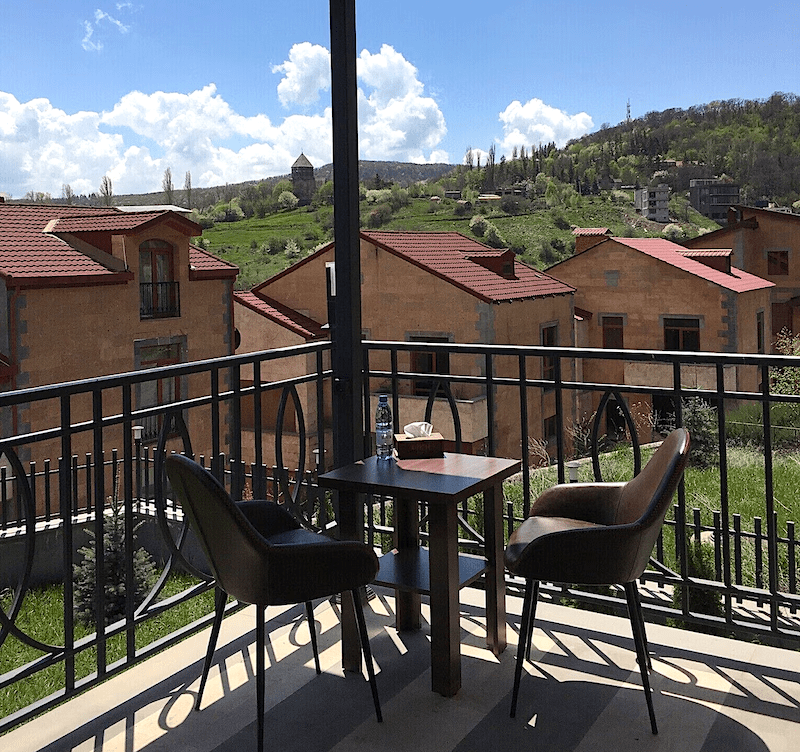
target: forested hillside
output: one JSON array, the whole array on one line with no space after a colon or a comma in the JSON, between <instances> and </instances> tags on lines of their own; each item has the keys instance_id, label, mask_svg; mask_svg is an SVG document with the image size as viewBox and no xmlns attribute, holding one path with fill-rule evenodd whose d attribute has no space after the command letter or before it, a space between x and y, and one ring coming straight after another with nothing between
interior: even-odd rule
<instances>
[{"instance_id":1,"label":"forested hillside","mask_svg":"<svg viewBox=\"0 0 800 752\"><path fill-rule=\"evenodd\" d=\"M571 185L580 193L594 193L605 181L617 179L624 185L646 185L656 182L665 182L676 192L686 191L693 178L726 177L740 185L742 204L767 201L789 206L800 199L800 98L793 94L776 93L764 100L732 100L712 102L687 109L670 109L602 128L557 150L553 143L515 150L510 159L495 160L492 150L482 166L467 152L466 165L458 168L452 176L453 187L465 186L485 191L511 184L536 180L539 175Z\"/></svg>"}]
</instances>

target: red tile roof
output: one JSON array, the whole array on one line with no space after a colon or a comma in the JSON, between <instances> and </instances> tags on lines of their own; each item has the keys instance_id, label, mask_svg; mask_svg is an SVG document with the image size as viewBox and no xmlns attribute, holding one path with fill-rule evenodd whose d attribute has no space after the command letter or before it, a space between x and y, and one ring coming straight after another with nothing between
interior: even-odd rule
<instances>
[{"instance_id":1,"label":"red tile roof","mask_svg":"<svg viewBox=\"0 0 800 752\"><path fill-rule=\"evenodd\" d=\"M73 248L57 236L44 232L49 223L55 219L99 213L97 208L66 207L62 206L13 204L1 203L0 208L0 274L9 286L29 286L33 285L109 283L128 281L133 276L128 272L115 272Z\"/></svg>"},{"instance_id":2,"label":"red tile roof","mask_svg":"<svg viewBox=\"0 0 800 752\"><path fill-rule=\"evenodd\" d=\"M166 221L179 225L188 233L201 233L201 227L175 212L152 212L130 213L114 208L83 207L37 204L18 204L0 203L0 274L9 286L62 286L96 284L124 283L134 278L132 272L113 270L71 246L64 236L78 234L85 240L90 233L131 232L154 222ZM237 273L237 268L199 249L190 249L190 264L195 267L189 278L231 277Z\"/></svg>"},{"instance_id":3,"label":"red tile roof","mask_svg":"<svg viewBox=\"0 0 800 752\"><path fill-rule=\"evenodd\" d=\"M219 258L208 252L191 244L189 247L189 259L190 267L189 280L195 280L229 278L234 278L238 275L239 269L237 266Z\"/></svg>"},{"instance_id":4,"label":"red tile roof","mask_svg":"<svg viewBox=\"0 0 800 752\"><path fill-rule=\"evenodd\" d=\"M455 232L361 232L362 238L427 270L439 277L487 302L499 302L574 293L574 288L513 258L513 278L504 276L469 258L486 258L506 256L507 249L497 250Z\"/></svg>"},{"instance_id":5,"label":"red tile roof","mask_svg":"<svg viewBox=\"0 0 800 752\"><path fill-rule=\"evenodd\" d=\"M714 269L689 257L683 247L665 239L659 238L630 238L614 237L610 240L634 249L649 256L727 289L736 292L742 292L773 287L773 283L731 266L730 274ZM605 245L606 241L591 248L586 252L596 251Z\"/></svg>"},{"instance_id":6,"label":"red tile roof","mask_svg":"<svg viewBox=\"0 0 800 752\"><path fill-rule=\"evenodd\" d=\"M593 236L608 235L610 231L608 227L588 228L583 228L577 227L572 230L572 234L578 236L578 235L585 236Z\"/></svg>"},{"instance_id":7,"label":"red tile roof","mask_svg":"<svg viewBox=\"0 0 800 752\"><path fill-rule=\"evenodd\" d=\"M236 291L233 298L239 303L264 316L307 339L319 338L327 336L327 330L318 322L262 294L256 295L251 292L240 292Z\"/></svg>"}]
</instances>

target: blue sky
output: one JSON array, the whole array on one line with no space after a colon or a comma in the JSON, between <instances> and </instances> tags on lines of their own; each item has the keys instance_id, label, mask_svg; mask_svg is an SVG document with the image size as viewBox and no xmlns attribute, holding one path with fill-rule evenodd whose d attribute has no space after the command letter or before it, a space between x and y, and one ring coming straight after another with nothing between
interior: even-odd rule
<instances>
[{"instance_id":1,"label":"blue sky","mask_svg":"<svg viewBox=\"0 0 800 752\"><path fill-rule=\"evenodd\" d=\"M220 185L287 173L301 149L317 167L331 161L328 0L289 2L150 0L0 0L0 192L19 198L32 189L60 196L65 182L76 193L96 192L104 175L111 177L115 193L159 191L165 168L170 167L177 188L190 170L194 186ZM565 141L625 119L628 100L633 117L673 107L685 108L719 99L761 99L777 91L800 93L800 22L794 0L758 4L737 0L677 0L659 5L625 0L506 0L499 4L467 0L357 0L360 158L364 159L461 163L467 148L510 155L514 146Z\"/></svg>"}]
</instances>

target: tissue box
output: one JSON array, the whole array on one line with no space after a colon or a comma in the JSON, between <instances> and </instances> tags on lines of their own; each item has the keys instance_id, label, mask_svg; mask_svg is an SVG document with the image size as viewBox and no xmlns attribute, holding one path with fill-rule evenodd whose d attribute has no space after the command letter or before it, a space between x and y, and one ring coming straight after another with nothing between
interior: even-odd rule
<instances>
[{"instance_id":1,"label":"tissue box","mask_svg":"<svg viewBox=\"0 0 800 752\"><path fill-rule=\"evenodd\" d=\"M417 459L442 457L444 454L443 446L444 440L442 434L433 432L429 437L409 437L404 434L395 434L395 442L398 459Z\"/></svg>"}]
</instances>

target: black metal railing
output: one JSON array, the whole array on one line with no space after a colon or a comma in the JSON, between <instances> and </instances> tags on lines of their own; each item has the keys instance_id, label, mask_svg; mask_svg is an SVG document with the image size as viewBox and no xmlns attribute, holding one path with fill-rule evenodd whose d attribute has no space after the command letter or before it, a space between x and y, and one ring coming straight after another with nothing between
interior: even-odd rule
<instances>
[{"instance_id":1,"label":"black metal railing","mask_svg":"<svg viewBox=\"0 0 800 752\"><path fill-rule=\"evenodd\" d=\"M202 558L183 526L181 510L172 503L163 472L164 455L176 450L195 456L219 478L236 498L271 498L287 505L307 525L336 534L336 499L317 488L316 471L332 466L330 344L324 342L0 394L0 420L18 428L0 441L0 590L5 593L0 621L0 651L14 651L13 642L36 646L40 653L0 675L0 693L57 665L64 685L0 720L0 732L207 624L208 617L181 627L149 647L135 645L140 624L181 606L212 587ZM714 409L708 432L716 460L715 492L699 497L688 480L681 487L641 586L647 618L683 622L721 633L794 646L800 636L796 489L777 471L796 450L796 423L777 422L779 411L798 409L800 396L771 393L770 368L800 367L800 359L787 357L365 341L364 450L370 453L375 394L390 392L396 431L409 421L427 419L445 434L451 449L522 458L522 473L505 486L505 528L508 535L526 515L531 501L548 484L567 481L577 457L584 477L608 479L608 458L624 455L629 477L642 466L645 447L668 427L692 420L691 401L698 400ZM100 587L96 615L86 635L76 628L74 570L87 527L102 541L104 519L114 501L123 508L126 592L133 594L133 552L145 539L159 570L158 582L141 601L129 594L123 615L106 625ZM26 601L40 583L50 581L63 588L62 635L48 643L21 628ZM370 499L364 538L378 548L392 546L392 500ZM733 484L733 456L743 442L755 440L764 458L757 478L743 492ZM141 407L135 404L138 384L164 379L183 379L187 389L170 405ZM483 528L480 506L466 501L461 509L460 543L466 551L481 551ZM614 592L585 592L577 587L548 589L551 598L569 597L616 610L625 606ZM412 372L410 352L441 353L451 369L449 374ZM166 585L179 569L195 576L182 591L165 599ZM414 395L413 384L421 378L431 381L428 397ZM653 417L652 405L673 405L674 416ZM625 377L614 380L602 377L610 363ZM706 552L711 568L695 568L699 550ZM157 421L157 440L149 441L145 427ZM91 670L80 668L79 656L91 655ZM96 579L100 584L106 564L100 555ZM49 574L41 572L42 554L51 566ZM740 510L741 494L749 498L748 511ZM13 548L17 565L8 566ZM710 596L716 609L704 608ZM423 508L421 538L426 534Z\"/></svg>"},{"instance_id":2,"label":"black metal railing","mask_svg":"<svg viewBox=\"0 0 800 752\"><path fill-rule=\"evenodd\" d=\"M180 317L181 313L180 304L180 294L179 281L147 283L140 283L140 318L145 319L157 318Z\"/></svg>"}]
</instances>

